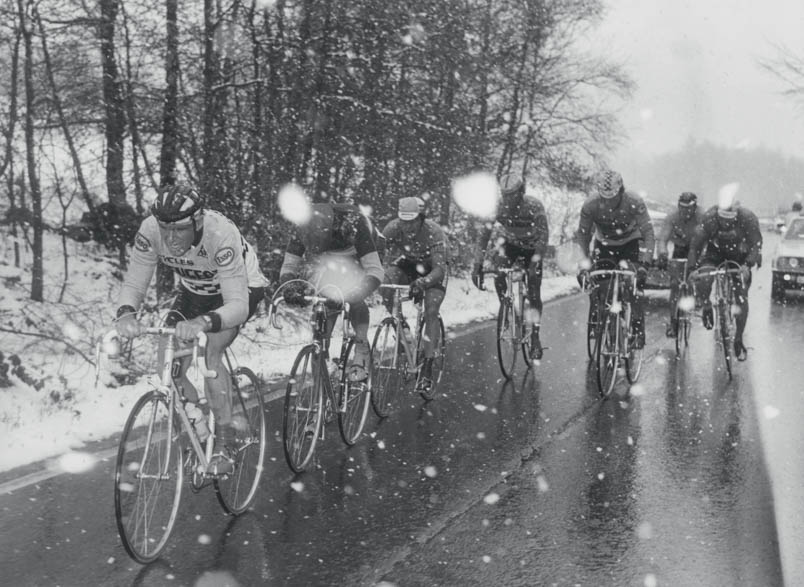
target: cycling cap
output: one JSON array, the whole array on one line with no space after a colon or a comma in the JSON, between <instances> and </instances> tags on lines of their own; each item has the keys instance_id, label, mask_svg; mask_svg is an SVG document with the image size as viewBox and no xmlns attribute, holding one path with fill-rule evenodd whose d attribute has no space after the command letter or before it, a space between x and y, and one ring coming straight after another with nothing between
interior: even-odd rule
<instances>
[{"instance_id":1,"label":"cycling cap","mask_svg":"<svg viewBox=\"0 0 804 587\"><path fill-rule=\"evenodd\" d=\"M151 206L151 212L158 221L165 223L174 223L192 217L202 209L203 201L199 193L190 185L183 183L178 183L163 190Z\"/></svg>"},{"instance_id":2,"label":"cycling cap","mask_svg":"<svg viewBox=\"0 0 804 587\"><path fill-rule=\"evenodd\" d=\"M691 192L683 192L679 197L678 201L678 205L682 207L691 207L697 205L697 195Z\"/></svg>"},{"instance_id":3,"label":"cycling cap","mask_svg":"<svg viewBox=\"0 0 804 587\"><path fill-rule=\"evenodd\" d=\"M718 207L718 216L724 219L735 219L737 216L737 209L733 205L728 207Z\"/></svg>"},{"instance_id":4,"label":"cycling cap","mask_svg":"<svg viewBox=\"0 0 804 587\"><path fill-rule=\"evenodd\" d=\"M503 197L516 195L524 190L524 184L520 175L509 173L501 177L499 181L500 191Z\"/></svg>"},{"instance_id":5,"label":"cycling cap","mask_svg":"<svg viewBox=\"0 0 804 587\"><path fill-rule=\"evenodd\" d=\"M399 200L398 209L398 218L402 220L411 220L416 219L419 215L423 213L425 205L424 201L418 197L404 197Z\"/></svg>"},{"instance_id":6,"label":"cycling cap","mask_svg":"<svg viewBox=\"0 0 804 587\"><path fill-rule=\"evenodd\" d=\"M599 177L597 183L597 189L600 196L605 199L610 199L616 197L623 188L623 180L621 174L615 171L609 170L602 173Z\"/></svg>"}]
</instances>

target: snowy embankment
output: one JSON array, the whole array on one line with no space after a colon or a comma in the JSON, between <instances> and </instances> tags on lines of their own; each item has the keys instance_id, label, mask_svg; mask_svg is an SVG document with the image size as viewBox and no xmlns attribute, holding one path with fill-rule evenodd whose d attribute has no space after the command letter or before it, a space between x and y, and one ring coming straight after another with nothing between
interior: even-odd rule
<instances>
[{"instance_id":1,"label":"snowy embankment","mask_svg":"<svg viewBox=\"0 0 804 587\"><path fill-rule=\"evenodd\" d=\"M111 325L119 281L112 277L115 269L108 259L90 246L69 242L69 279L63 289L62 278L64 261L58 244L47 250L53 253L45 258L45 269L50 285L45 288L45 303L30 302L30 274L14 267L11 242L0 253L0 429L5 446L0 456L0 471L83 449L87 444L120 433L133 402L150 387L143 373L153 372L153 344L140 338L133 345L133 363L126 369L118 362L101 359L100 377L96 380L94 344ZM305 313L293 314L284 309L279 320L284 326L280 332L270 327L265 312L261 310L248 324L232 347L239 363L248 366L267 381L278 381L290 370L294 356L310 336ZM449 331L469 322L494 318L498 305L494 293L478 291L467 278L451 277L441 313ZM544 301L578 290L574 276L547 277L542 285ZM386 313L381 306L373 306L372 321L375 325Z\"/></svg>"}]
</instances>

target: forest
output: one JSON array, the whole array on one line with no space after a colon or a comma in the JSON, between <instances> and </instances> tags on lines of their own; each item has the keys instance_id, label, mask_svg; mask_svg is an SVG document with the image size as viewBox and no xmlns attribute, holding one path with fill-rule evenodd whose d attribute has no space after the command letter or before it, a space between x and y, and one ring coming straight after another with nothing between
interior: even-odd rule
<instances>
[{"instance_id":1,"label":"forest","mask_svg":"<svg viewBox=\"0 0 804 587\"><path fill-rule=\"evenodd\" d=\"M618 107L633 88L621 66L581 48L584 37L604 16L600 0L209 0L198 3L173 0L11 0L0 7L0 131L0 211L5 231L32 251L31 299L43 300L42 233L50 229L69 239L78 218L125 263L125 244L157 191L181 179L201 189L209 207L225 212L258 247L269 275L289 230L276 205L280 188L294 182L314 201L347 201L369 206L377 220L389 218L399 196L422 195L428 202L428 215L447 227L463 225L449 195L453 179L480 170L497 175L510 171L522 172L531 184L577 193L622 135L616 116ZM458 245L472 231L451 231Z\"/></svg>"}]
</instances>

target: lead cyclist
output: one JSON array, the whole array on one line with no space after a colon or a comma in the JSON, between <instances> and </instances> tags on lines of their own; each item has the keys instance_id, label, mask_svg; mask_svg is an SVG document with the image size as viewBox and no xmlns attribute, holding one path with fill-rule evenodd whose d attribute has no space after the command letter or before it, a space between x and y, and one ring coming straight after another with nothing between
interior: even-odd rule
<instances>
[{"instance_id":1,"label":"lead cyclist","mask_svg":"<svg viewBox=\"0 0 804 587\"><path fill-rule=\"evenodd\" d=\"M136 234L129 267L120 293L117 314L116 329L121 336L132 337L141 333L143 326L136 320L136 311L141 304L158 262L171 267L179 277L178 294L165 321L165 326L175 326L177 340L192 341L201 331L208 334L206 357L207 365L218 374L213 378L205 378L205 394L217 421L215 444L207 472L213 475L230 475L235 467L232 455L235 436L232 420L232 383L223 362L224 351L236 338L239 328L254 314L268 284L259 267L255 251L245 240L233 222L218 212L204 209L201 195L190 185L179 183L162 191L151 207L151 215L145 218ZM183 363L180 375L176 379L184 398L198 402L197 392L186 377L189 357ZM161 360L164 342L160 342L159 355Z\"/></svg>"}]
</instances>

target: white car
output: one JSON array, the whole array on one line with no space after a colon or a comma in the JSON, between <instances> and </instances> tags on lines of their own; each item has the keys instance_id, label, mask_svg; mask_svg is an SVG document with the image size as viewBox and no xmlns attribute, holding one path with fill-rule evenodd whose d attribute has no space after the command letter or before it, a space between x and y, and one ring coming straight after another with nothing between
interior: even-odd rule
<instances>
[{"instance_id":1,"label":"white car","mask_svg":"<svg viewBox=\"0 0 804 587\"><path fill-rule=\"evenodd\" d=\"M780 300L784 299L786 291L792 289L804 289L804 216L792 220L781 238L772 258L772 282L771 295L773 300Z\"/></svg>"}]
</instances>

